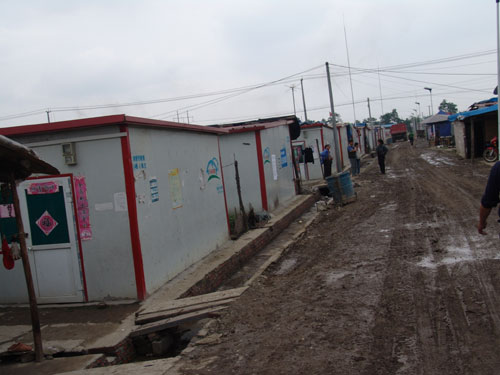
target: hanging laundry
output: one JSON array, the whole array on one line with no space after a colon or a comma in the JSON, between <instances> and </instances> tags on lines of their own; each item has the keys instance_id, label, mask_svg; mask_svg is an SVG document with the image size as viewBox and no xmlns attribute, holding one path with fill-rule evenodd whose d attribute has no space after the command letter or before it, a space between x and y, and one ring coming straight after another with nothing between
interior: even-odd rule
<instances>
[{"instance_id":1,"label":"hanging laundry","mask_svg":"<svg viewBox=\"0 0 500 375\"><path fill-rule=\"evenodd\" d=\"M11 250L8 244L7 240L5 236L2 236L2 247L3 261L4 267L8 270L14 268L14 260L12 259Z\"/></svg>"},{"instance_id":2,"label":"hanging laundry","mask_svg":"<svg viewBox=\"0 0 500 375\"><path fill-rule=\"evenodd\" d=\"M11 247L11 256L14 261L17 260L19 260L21 257L21 250L20 246L18 242L13 241L11 244L10 249Z\"/></svg>"},{"instance_id":3,"label":"hanging laundry","mask_svg":"<svg viewBox=\"0 0 500 375\"><path fill-rule=\"evenodd\" d=\"M306 163L313 163L314 165L314 160L313 149L310 147L306 148L305 148L304 152L305 160Z\"/></svg>"}]
</instances>

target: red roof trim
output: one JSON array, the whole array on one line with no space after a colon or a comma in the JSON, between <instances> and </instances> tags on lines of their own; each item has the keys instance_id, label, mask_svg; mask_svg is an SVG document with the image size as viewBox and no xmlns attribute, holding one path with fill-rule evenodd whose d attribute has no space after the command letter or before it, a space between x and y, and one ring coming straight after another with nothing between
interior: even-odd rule
<instances>
[{"instance_id":1,"label":"red roof trim","mask_svg":"<svg viewBox=\"0 0 500 375\"><path fill-rule=\"evenodd\" d=\"M113 125L121 125L125 124L141 126L161 127L162 128L183 130L217 134L225 134L228 130L214 128L203 126L187 124L150 119L128 116L122 114L118 115L114 115L64 121L31 125L26 125L3 128L0 128L0 135L9 136L52 132L102 126Z\"/></svg>"},{"instance_id":2,"label":"red roof trim","mask_svg":"<svg viewBox=\"0 0 500 375\"><path fill-rule=\"evenodd\" d=\"M315 123L313 124L309 124L301 125L301 129L319 128L325 127L329 128L333 128L330 126L325 124L319 123Z\"/></svg>"},{"instance_id":3,"label":"red roof trim","mask_svg":"<svg viewBox=\"0 0 500 375\"><path fill-rule=\"evenodd\" d=\"M239 133L250 132L254 131L261 130L265 129L265 127L260 125L256 126L247 126L243 127L239 126L235 127L225 128L226 132L226 134L230 134Z\"/></svg>"},{"instance_id":4,"label":"red roof trim","mask_svg":"<svg viewBox=\"0 0 500 375\"><path fill-rule=\"evenodd\" d=\"M130 125L144 125L148 126L174 129L185 130L200 132L216 134L224 134L228 132L224 129L216 128L205 126L173 122L151 119L129 116L125 116L125 122Z\"/></svg>"}]
</instances>

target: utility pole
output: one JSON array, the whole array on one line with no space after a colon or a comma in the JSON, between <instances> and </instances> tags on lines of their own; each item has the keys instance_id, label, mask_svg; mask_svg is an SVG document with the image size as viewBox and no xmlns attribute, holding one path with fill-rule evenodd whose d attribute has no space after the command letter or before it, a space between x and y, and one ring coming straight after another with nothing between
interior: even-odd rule
<instances>
[{"instance_id":1,"label":"utility pole","mask_svg":"<svg viewBox=\"0 0 500 375\"><path fill-rule=\"evenodd\" d=\"M296 86L294 85L290 85L292 86L287 86L291 89L292 93L293 104L294 112L295 117L296 115L296 111L295 100L294 91Z\"/></svg>"},{"instance_id":2,"label":"utility pole","mask_svg":"<svg viewBox=\"0 0 500 375\"><path fill-rule=\"evenodd\" d=\"M180 123L179 114L178 109L177 112L177 122Z\"/></svg>"},{"instance_id":3,"label":"utility pole","mask_svg":"<svg viewBox=\"0 0 500 375\"><path fill-rule=\"evenodd\" d=\"M301 87L302 95L303 105L305 121L307 122L308 120L307 116L306 105L304 91L303 83L303 79L301 77L300 83L301 81Z\"/></svg>"},{"instance_id":4,"label":"utility pole","mask_svg":"<svg viewBox=\"0 0 500 375\"><path fill-rule=\"evenodd\" d=\"M50 122L50 117L49 113L50 115L50 111L48 108L46 111L47 115L47 120L49 124Z\"/></svg>"},{"instance_id":5,"label":"utility pole","mask_svg":"<svg viewBox=\"0 0 500 375\"><path fill-rule=\"evenodd\" d=\"M371 121L372 116L371 113L370 98L367 98L367 104L369 113L370 123Z\"/></svg>"},{"instance_id":6,"label":"utility pole","mask_svg":"<svg viewBox=\"0 0 500 375\"><path fill-rule=\"evenodd\" d=\"M378 67L378 72L379 90L380 95L381 111L382 111L381 115L384 115L383 101L381 85L380 74L380 68Z\"/></svg>"},{"instance_id":7,"label":"utility pole","mask_svg":"<svg viewBox=\"0 0 500 375\"><path fill-rule=\"evenodd\" d=\"M497 35L497 97L500 97L498 93L499 90L500 92L500 17L499 0L496 0L496 5L497 23L497 27L496 31ZM498 125L496 126L498 127L497 132L497 138L500 137L500 112L497 108ZM499 161L500 159L500 154L499 156Z\"/></svg>"},{"instance_id":8,"label":"utility pole","mask_svg":"<svg viewBox=\"0 0 500 375\"><path fill-rule=\"evenodd\" d=\"M344 23L344 32L346 48L348 67L349 77L350 81L351 95L353 109L354 121L354 125L356 125L356 114L354 97L353 90L352 80L351 69L349 52L348 48L346 31L345 22Z\"/></svg>"},{"instance_id":9,"label":"utility pole","mask_svg":"<svg viewBox=\"0 0 500 375\"><path fill-rule=\"evenodd\" d=\"M432 88L426 87L423 89L429 91L430 95L431 107L433 113L434 110L433 103L432 92ZM431 116L431 113L430 114Z\"/></svg>"},{"instance_id":10,"label":"utility pole","mask_svg":"<svg viewBox=\"0 0 500 375\"><path fill-rule=\"evenodd\" d=\"M325 62L326 68L330 103L330 107L332 118L332 124L334 137L335 147L334 146L335 151L336 161L337 173L341 173L342 169L340 154L340 146L338 133L336 125L334 106L332 87L331 82L329 66L328 62Z\"/></svg>"}]
</instances>

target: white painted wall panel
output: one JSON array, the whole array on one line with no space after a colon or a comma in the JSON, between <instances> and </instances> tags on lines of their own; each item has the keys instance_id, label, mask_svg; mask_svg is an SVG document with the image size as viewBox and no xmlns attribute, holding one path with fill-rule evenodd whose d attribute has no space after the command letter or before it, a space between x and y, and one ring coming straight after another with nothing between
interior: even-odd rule
<instances>
[{"instance_id":1,"label":"white painted wall panel","mask_svg":"<svg viewBox=\"0 0 500 375\"><path fill-rule=\"evenodd\" d=\"M271 156L268 163L264 159L264 168L266 183L268 205L269 211L272 211L295 195L295 188L293 178L293 168L291 156L291 147L288 126L280 126L261 130L262 149L264 154L267 148ZM277 178L275 181L272 164L272 154L276 157ZM284 150L284 158L281 157L282 150Z\"/></svg>"},{"instance_id":2,"label":"white painted wall panel","mask_svg":"<svg viewBox=\"0 0 500 375\"><path fill-rule=\"evenodd\" d=\"M147 291L150 293L219 246L228 238L228 232L219 155L217 135L165 129L147 129L131 127L130 132L132 156L144 156L144 166L135 169L138 218ZM154 177L157 182L159 200L155 202L151 194L151 181ZM207 164L214 159L217 168L211 177L207 172ZM178 178L174 173L177 168Z\"/></svg>"},{"instance_id":3,"label":"white painted wall panel","mask_svg":"<svg viewBox=\"0 0 500 375\"><path fill-rule=\"evenodd\" d=\"M256 212L262 211L262 203L259 174L258 159L256 144L255 132L251 132L237 133L224 135L220 137L220 145L226 191L226 196L229 213L233 213L235 209L239 212L239 203L236 184L234 162L235 158L238 162L238 165L241 189L242 201L248 214L251 205Z\"/></svg>"},{"instance_id":4,"label":"white painted wall panel","mask_svg":"<svg viewBox=\"0 0 500 375\"><path fill-rule=\"evenodd\" d=\"M59 169L61 174L72 173L76 176L85 176L87 185L87 192L90 212L90 223L92 227L93 235L92 240L82 241L82 247L88 291L89 300L136 298L136 287L129 227L128 212L117 212L113 209L104 211L96 210L96 205L113 202L115 193L125 192L125 185L120 138L107 139L82 142L76 142L77 165L71 166L64 165L62 154L62 148L60 144L33 148L41 158ZM118 133L118 127L106 127L106 128L57 133L15 138L22 143L80 137L94 134ZM5 295L0 290L0 296ZM25 289L25 283L21 286Z\"/></svg>"}]
</instances>

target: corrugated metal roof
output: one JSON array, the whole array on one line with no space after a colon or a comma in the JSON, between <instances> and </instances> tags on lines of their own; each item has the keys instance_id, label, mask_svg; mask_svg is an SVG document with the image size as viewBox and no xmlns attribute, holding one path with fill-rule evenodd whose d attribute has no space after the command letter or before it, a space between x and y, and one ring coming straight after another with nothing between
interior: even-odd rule
<instances>
[{"instance_id":1,"label":"corrugated metal roof","mask_svg":"<svg viewBox=\"0 0 500 375\"><path fill-rule=\"evenodd\" d=\"M496 104L491 106L482 108L475 110L457 113L448 117L448 120L452 122L456 120L464 120L465 118L477 116L496 111L498 111L498 104Z\"/></svg>"},{"instance_id":2,"label":"corrugated metal roof","mask_svg":"<svg viewBox=\"0 0 500 375\"><path fill-rule=\"evenodd\" d=\"M448 121L448 118L450 115L451 114L441 111L436 114L429 117L422 121L421 124L425 125L429 124L433 124L437 123L444 122Z\"/></svg>"}]
</instances>

